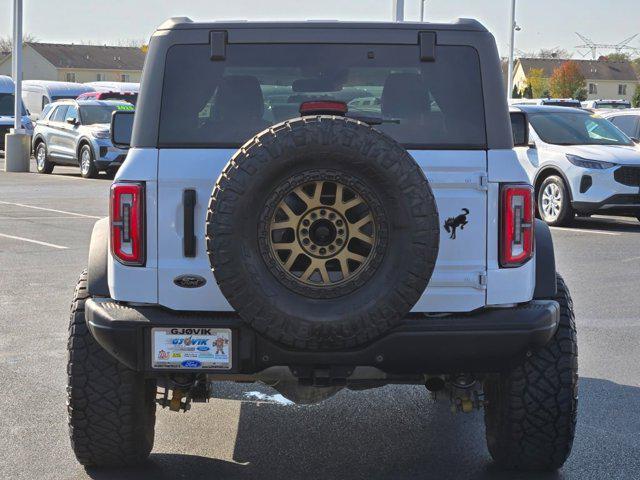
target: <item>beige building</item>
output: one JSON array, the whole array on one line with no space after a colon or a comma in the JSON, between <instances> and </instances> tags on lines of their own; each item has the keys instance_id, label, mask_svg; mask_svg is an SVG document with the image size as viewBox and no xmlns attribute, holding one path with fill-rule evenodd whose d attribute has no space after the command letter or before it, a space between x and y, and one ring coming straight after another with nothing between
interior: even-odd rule
<instances>
[{"instance_id":1,"label":"beige building","mask_svg":"<svg viewBox=\"0 0 640 480\"><path fill-rule=\"evenodd\" d=\"M630 62L612 62L601 60L571 60L577 63L584 77L589 100L596 99L620 99L631 100L637 87L640 82ZM533 69L543 69L543 78L548 80L556 69L568 60L562 59L520 58L515 62L513 83L521 93L528 85L528 74Z\"/></svg>"},{"instance_id":2,"label":"beige building","mask_svg":"<svg viewBox=\"0 0 640 480\"><path fill-rule=\"evenodd\" d=\"M140 48L91 45L35 43L24 43L23 50L23 79L68 81L73 82L114 81L139 82L144 62L145 54ZM11 75L11 54L0 55L0 75Z\"/></svg>"}]
</instances>

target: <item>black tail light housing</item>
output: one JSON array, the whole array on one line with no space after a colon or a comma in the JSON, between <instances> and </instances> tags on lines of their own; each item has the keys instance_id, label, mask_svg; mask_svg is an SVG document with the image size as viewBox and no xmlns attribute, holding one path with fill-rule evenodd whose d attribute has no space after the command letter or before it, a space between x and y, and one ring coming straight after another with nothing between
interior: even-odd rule
<instances>
[{"instance_id":1,"label":"black tail light housing","mask_svg":"<svg viewBox=\"0 0 640 480\"><path fill-rule=\"evenodd\" d=\"M530 260L534 254L534 191L532 186L523 184L506 184L501 186L500 225L500 267L505 268L513 268L521 266Z\"/></svg>"},{"instance_id":2,"label":"black tail light housing","mask_svg":"<svg viewBox=\"0 0 640 480\"><path fill-rule=\"evenodd\" d=\"M110 204L111 253L122 264L130 266L143 266L145 261L145 187L143 182L116 182L111 186Z\"/></svg>"}]
</instances>

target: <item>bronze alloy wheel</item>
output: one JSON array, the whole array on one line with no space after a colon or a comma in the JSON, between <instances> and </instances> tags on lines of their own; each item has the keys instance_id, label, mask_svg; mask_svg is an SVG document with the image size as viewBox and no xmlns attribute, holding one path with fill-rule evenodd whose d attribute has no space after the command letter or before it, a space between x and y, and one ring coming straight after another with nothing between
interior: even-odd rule
<instances>
[{"instance_id":1,"label":"bronze alloy wheel","mask_svg":"<svg viewBox=\"0 0 640 480\"><path fill-rule=\"evenodd\" d=\"M279 269L291 280L299 285L324 288L333 287L354 279L368 266L377 244L377 231L371 206L353 187L345 185L336 179L319 179L300 184L286 191L277 204L269 223L268 245Z\"/></svg>"}]
</instances>

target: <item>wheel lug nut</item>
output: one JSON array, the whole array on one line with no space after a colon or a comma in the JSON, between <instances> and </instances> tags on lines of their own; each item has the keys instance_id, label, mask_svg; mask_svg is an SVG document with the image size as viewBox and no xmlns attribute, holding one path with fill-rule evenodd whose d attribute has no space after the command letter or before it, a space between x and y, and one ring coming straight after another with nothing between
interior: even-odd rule
<instances>
[{"instance_id":1,"label":"wheel lug nut","mask_svg":"<svg viewBox=\"0 0 640 480\"><path fill-rule=\"evenodd\" d=\"M311 218L314 219L318 218L317 217L317 212L316 214L315 212L311 214Z\"/></svg>"},{"instance_id":2,"label":"wheel lug nut","mask_svg":"<svg viewBox=\"0 0 640 480\"><path fill-rule=\"evenodd\" d=\"M336 242L338 245L342 245L343 241L341 238L337 238L336 241Z\"/></svg>"},{"instance_id":3,"label":"wheel lug nut","mask_svg":"<svg viewBox=\"0 0 640 480\"><path fill-rule=\"evenodd\" d=\"M336 216L335 213L331 212L330 214L329 212L329 219L333 220L335 217Z\"/></svg>"},{"instance_id":4,"label":"wheel lug nut","mask_svg":"<svg viewBox=\"0 0 640 480\"><path fill-rule=\"evenodd\" d=\"M303 244L305 245L309 245L310 241L308 238L304 238L302 241Z\"/></svg>"},{"instance_id":5,"label":"wheel lug nut","mask_svg":"<svg viewBox=\"0 0 640 480\"><path fill-rule=\"evenodd\" d=\"M304 228L301 231L303 235L307 235L308 233L308 229Z\"/></svg>"},{"instance_id":6,"label":"wheel lug nut","mask_svg":"<svg viewBox=\"0 0 640 480\"><path fill-rule=\"evenodd\" d=\"M302 224L305 226L309 226L310 225L310 221L308 219L304 219L306 220L303 220Z\"/></svg>"},{"instance_id":7,"label":"wheel lug nut","mask_svg":"<svg viewBox=\"0 0 640 480\"><path fill-rule=\"evenodd\" d=\"M326 254L326 249L324 248L320 248L319 251L319 253L323 255Z\"/></svg>"},{"instance_id":8,"label":"wheel lug nut","mask_svg":"<svg viewBox=\"0 0 640 480\"><path fill-rule=\"evenodd\" d=\"M338 232L339 235L343 235L344 234L344 230L343 229L339 229Z\"/></svg>"},{"instance_id":9,"label":"wheel lug nut","mask_svg":"<svg viewBox=\"0 0 640 480\"><path fill-rule=\"evenodd\" d=\"M322 209L321 211L320 209L320 215L324 216L325 214L326 216L326 210Z\"/></svg>"},{"instance_id":10,"label":"wheel lug nut","mask_svg":"<svg viewBox=\"0 0 640 480\"><path fill-rule=\"evenodd\" d=\"M333 252L335 249L334 245L331 245L327 248L329 248L329 251Z\"/></svg>"},{"instance_id":11,"label":"wheel lug nut","mask_svg":"<svg viewBox=\"0 0 640 480\"><path fill-rule=\"evenodd\" d=\"M343 224L342 220L338 219L336 222L337 227L338 226L342 226Z\"/></svg>"},{"instance_id":12,"label":"wheel lug nut","mask_svg":"<svg viewBox=\"0 0 640 480\"><path fill-rule=\"evenodd\" d=\"M314 251L316 250L316 246L312 244L310 247L310 249Z\"/></svg>"}]
</instances>

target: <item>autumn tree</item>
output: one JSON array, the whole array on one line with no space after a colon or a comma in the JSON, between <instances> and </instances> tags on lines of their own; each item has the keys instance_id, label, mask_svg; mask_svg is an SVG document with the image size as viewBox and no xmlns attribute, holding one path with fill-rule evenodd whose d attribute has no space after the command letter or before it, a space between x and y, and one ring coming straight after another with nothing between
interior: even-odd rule
<instances>
[{"instance_id":1,"label":"autumn tree","mask_svg":"<svg viewBox=\"0 0 640 480\"><path fill-rule=\"evenodd\" d=\"M530 69L527 77L528 79L528 83L531 89L532 98L543 98L543 92L549 88L548 79L544 77L544 70L541 68L537 69L535 68Z\"/></svg>"},{"instance_id":2,"label":"autumn tree","mask_svg":"<svg viewBox=\"0 0 640 480\"><path fill-rule=\"evenodd\" d=\"M549 81L549 87L552 96L556 98L569 98L578 90L585 87L585 79L577 62L573 61L566 61L559 67L555 69Z\"/></svg>"},{"instance_id":3,"label":"autumn tree","mask_svg":"<svg viewBox=\"0 0 640 480\"><path fill-rule=\"evenodd\" d=\"M635 91L631 101L634 108L639 108L640 106L640 85L637 85Z\"/></svg>"}]
</instances>

